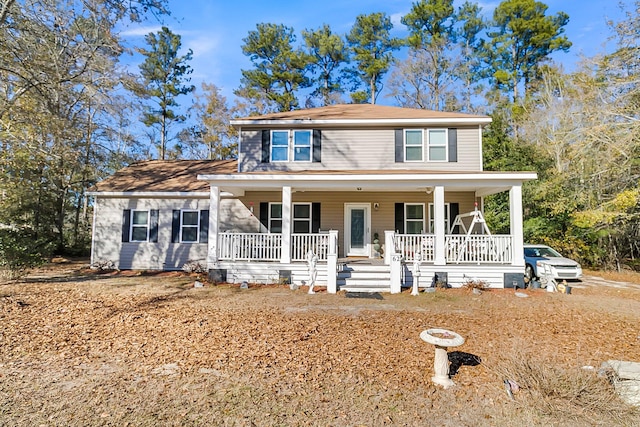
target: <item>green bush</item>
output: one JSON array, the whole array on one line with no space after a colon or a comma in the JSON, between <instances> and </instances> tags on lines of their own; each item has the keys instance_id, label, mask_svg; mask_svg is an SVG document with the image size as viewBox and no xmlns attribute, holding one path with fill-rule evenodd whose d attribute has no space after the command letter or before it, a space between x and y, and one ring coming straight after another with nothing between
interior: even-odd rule
<instances>
[{"instance_id":1,"label":"green bush","mask_svg":"<svg viewBox=\"0 0 640 427\"><path fill-rule=\"evenodd\" d=\"M0 275L11 280L24 276L28 270L43 264L50 255L53 245L48 242L39 240L32 230L6 226L0 229Z\"/></svg>"}]
</instances>

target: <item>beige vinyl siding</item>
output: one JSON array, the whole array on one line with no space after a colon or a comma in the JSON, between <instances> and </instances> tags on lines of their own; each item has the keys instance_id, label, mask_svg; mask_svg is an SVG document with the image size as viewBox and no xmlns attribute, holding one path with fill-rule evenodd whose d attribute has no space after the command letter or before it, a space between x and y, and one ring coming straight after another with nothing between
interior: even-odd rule
<instances>
[{"instance_id":1,"label":"beige vinyl siding","mask_svg":"<svg viewBox=\"0 0 640 427\"><path fill-rule=\"evenodd\" d=\"M293 171L310 170L367 170L388 169L404 170L408 169L442 171L482 171L479 135L479 126L469 126L465 127L457 127L457 162L427 162L426 146L424 146L424 162L395 163L395 128L367 129L322 129L322 163L304 162L290 162L261 163L261 130L243 130L239 165L240 172L289 170Z\"/></svg>"},{"instance_id":2,"label":"beige vinyl siding","mask_svg":"<svg viewBox=\"0 0 640 427\"><path fill-rule=\"evenodd\" d=\"M118 268L123 269L178 270L189 260L201 261L206 265L208 243L171 243L173 210L183 209L192 210L209 210L209 199L195 199L109 198L97 197L95 209L97 209L95 218L92 257L92 262L107 261L114 262ZM123 214L124 209L141 210L158 210L158 242L121 242ZM231 213L239 202L235 200L223 200L221 210L227 215ZM220 224L232 223L228 217L223 217Z\"/></svg>"}]
</instances>

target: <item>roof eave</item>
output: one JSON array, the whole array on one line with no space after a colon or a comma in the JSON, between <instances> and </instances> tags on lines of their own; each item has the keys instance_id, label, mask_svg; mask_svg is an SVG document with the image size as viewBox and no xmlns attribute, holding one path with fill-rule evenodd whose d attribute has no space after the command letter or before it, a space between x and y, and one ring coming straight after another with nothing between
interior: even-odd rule
<instances>
[{"instance_id":1,"label":"roof eave","mask_svg":"<svg viewBox=\"0 0 640 427\"><path fill-rule=\"evenodd\" d=\"M323 125L344 126L357 125L380 126L390 125L392 126L405 125L409 126L422 125L441 125L445 124L458 125L486 125L492 122L491 117L443 117L441 118L423 118L389 119L330 119L320 120L310 119L264 120L231 120L232 126L278 126Z\"/></svg>"}]
</instances>

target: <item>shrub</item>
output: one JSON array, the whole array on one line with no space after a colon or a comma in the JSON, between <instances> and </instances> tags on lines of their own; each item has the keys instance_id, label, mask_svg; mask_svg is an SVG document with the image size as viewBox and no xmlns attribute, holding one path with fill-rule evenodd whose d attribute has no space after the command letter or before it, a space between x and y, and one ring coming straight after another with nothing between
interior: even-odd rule
<instances>
[{"instance_id":1,"label":"shrub","mask_svg":"<svg viewBox=\"0 0 640 427\"><path fill-rule=\"evenodd\" d=\"M205 266L202 262L193 260L189 260L183 265L182 270L187 273L206 273L207 271L206 264Z\"/></svg>"},{"instance_id":2,"label":"shrub","mask_svg":"<svg viewBox=\"0 0 640 427\"><path fill-rule=\"evenodd\" d=\"M38 239L35 233L30 229L4 226L0 228L0 274L10 280L16 279L25 275L29 269L39 266L45 263L52 250L52 243Z\"/></svg>"}]
</instances>

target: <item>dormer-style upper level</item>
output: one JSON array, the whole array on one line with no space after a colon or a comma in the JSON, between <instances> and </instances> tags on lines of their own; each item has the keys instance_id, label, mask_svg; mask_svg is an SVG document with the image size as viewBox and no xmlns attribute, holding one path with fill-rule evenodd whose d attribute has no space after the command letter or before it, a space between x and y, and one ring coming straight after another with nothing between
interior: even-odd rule
<instances>
[{"instance_id":1,"label":"dormer-style upper level","mask_svg":"<svg viewBox=\"0 0 640 427\"><path fill-rule=\"evenodd\" d=\"M482 171L482 128L492 121L488 116L453 113L366 104L345 104L249 117L232 120L232 124L240 131L238 172L277 171L324 171L391 170L450 171L467 172Z\"/></svg>"}]
</instances>

